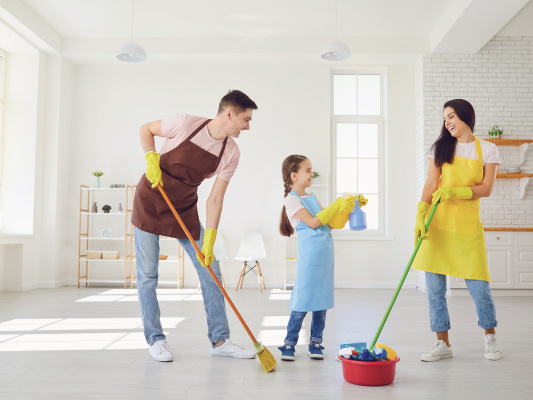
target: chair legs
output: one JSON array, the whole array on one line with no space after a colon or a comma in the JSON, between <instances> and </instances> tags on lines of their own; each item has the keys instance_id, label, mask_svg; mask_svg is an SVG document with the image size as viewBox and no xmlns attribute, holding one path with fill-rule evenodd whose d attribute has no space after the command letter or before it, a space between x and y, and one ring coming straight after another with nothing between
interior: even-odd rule
<instances>
[{"instance_id":1,"label":"chair legs","mask_svg":"<svg viewBox=\"0 0 533 400\"><path fill-rule=\"evenodd\" d=\"M244 261L241 270L238 282L236 287L236 291L242 289L244 278L247 273L252 272L256 274L258 278L259 285L261 292L264 288L266 291L266 287L259 261L255 261L255 265L251 267L249 266L247 261ZM255 269L257 266L257 272Z\"/></svg>"},{"instance_id":2,"label":"chair legs","mask_svg":"<svg viewBox=\"0 0 533 400\"><path fill-rule=\"evenodd\" d=\"M243 287L242 286L242 285L246 271L247 263L248 262L244 261L240 274L237 285L236 286L236 291L240 290L238 289Z\"/></svg>"},{"instance_id":3,"label":"chair legs","mask_svg":"<svg viewBox=\"0 0 533 400\"><path fill-rule=\"evenodd\" d=\"M261 283L266 291L266 286L264 280L264 279L260 265L261 264L257 261L256 263L258 268L258 272L257 277L258 275L259 285L261 289ZM262 292L262 289L261 290Z\"/></svg>"}]
</instances>

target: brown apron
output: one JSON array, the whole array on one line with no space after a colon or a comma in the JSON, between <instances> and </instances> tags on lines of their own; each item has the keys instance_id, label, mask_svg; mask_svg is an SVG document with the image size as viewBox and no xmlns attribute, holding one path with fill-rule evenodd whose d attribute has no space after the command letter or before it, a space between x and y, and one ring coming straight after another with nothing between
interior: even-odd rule
<instances>
[{"instance_id":1,"label":"brown apron","mask_svg":"<svg viewBox=\"0 0 533 400\"><path fill-rule=\"evenodd\" d=\"M201 124L189 137L175 148L160 156L160 165L164 189L193 238L198 241L200 237L200 223L197 208L198 197L197 188L207 176L214 173L218 167L226 146L227 138L225 138L220 154L216 156L191 142L191 139L212 120L208 119ZM187 238L171 211L157 187L153 189L149 180L143 174L136 188L133 210L131 220L133 225L146 232L182 239Z\"/></svg>"}]
</instances>

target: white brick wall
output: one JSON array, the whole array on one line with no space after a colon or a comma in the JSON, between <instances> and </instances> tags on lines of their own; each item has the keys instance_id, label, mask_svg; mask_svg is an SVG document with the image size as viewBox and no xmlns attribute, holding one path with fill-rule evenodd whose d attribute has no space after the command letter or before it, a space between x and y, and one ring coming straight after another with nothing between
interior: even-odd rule
<instances>
[{"instance_id":1,"label":"white brick wall","mask_svg":"<svg viewBox=\"0 0 533 400\"><path fill-rule=\"evenodd\" d=\"M475 55L461 54L433 54L424 56L415 66L416 80L416 117L417 179L417 196L420 196L428 169L426 155L429 148L438 137L442 124L442 106L448 100L458 98L466 99L473 105L476 112L476 135L480 138L488 138L488 132L494 124L504 130L503 138L526 139L533 139L533 37L495 37ZM523 200L519 200L519 180L497 179L491 197L481 200L481 220L485 227L533 227L533 178L526 189L526 194ZM518 159L518 147L498 146L502 161L502 166L516 164ZM522 168L523 172L533 173L533 145L530 143Z\"/></svg>"}]
</instances>

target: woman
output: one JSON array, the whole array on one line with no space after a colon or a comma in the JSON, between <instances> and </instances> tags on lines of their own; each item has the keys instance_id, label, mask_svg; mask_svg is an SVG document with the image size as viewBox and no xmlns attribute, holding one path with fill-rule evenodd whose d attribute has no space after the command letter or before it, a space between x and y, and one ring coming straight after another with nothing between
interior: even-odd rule
<instances>
[{"instance_id":1,"label":"woman","mask_svg":"<svg viewBox=\"0 0 533 400\"><path fill-rule=\"evenodd\" d=\"M413 264L413 268L426 272L426 282L429 304L431 330L437 334L437 341L432 350L420 356L422 361L435 361L453 357L448 335L450 323L446 299L446 275L464 278L470 294L474 300L479 320L478 325L485 330L485 346L484 357L489 360L497 360L501 358L501 353L496 345L495 328L497 324L494 305L489 284L490 280L487 261L484 233L479 214L480 202L479 198L490 196L495 180L498 167L501 163L497 148L495 144L474 138L475 113L471 104L465 100L458 99L445 102L443 115L444 121L440 136L430 149L429 156L429 172L417 210L415 230L415 245L421 235L425 237ZM440 200L427 234L425 230L425 223L430 207Z\"/></svg>"}]
</instances>

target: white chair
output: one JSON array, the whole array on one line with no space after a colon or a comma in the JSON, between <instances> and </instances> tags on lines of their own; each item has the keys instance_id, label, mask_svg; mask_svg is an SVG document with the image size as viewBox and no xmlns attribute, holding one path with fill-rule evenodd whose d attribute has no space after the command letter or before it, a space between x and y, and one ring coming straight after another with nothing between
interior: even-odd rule
<instances>
[{"instance_id":1,"label":"white chair","mask_svg":"<svg viewBox=\"0 0 533 400\"><path fill-rule=\"evenodd\" d=\"M261 291L266 288L266 287L260 265L259 260L267 258L264 242L261 234L257 232L246 234L241 241L238 253L235 259L243 261L243 265L240 274L236 290L242 287L245 275L250 272L256 273ZM253 267L248 264L252 262L254 263Z\"/></svg>"}]
</instances>

